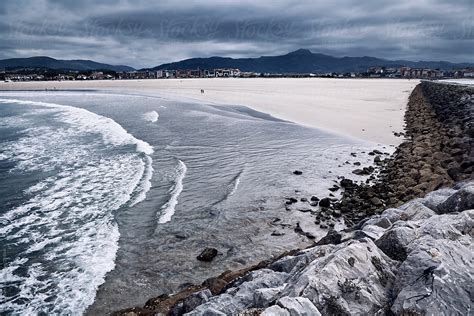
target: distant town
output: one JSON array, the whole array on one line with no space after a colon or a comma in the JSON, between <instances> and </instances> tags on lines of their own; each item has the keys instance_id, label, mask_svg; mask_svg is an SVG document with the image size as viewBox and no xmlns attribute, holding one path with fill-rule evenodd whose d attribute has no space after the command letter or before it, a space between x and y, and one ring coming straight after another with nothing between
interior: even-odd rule
<instances>
[{"instance_id":1,"label":"distant town","mask_svg":"<svg viewBox=\"0 0 474 316\"><path fill-rule=\"evenodd\" d=\"M291 78L308 77L341 78L397 78L430 79L453 78L474 78L474 68L454 69L450 71L445 71L437 69L401 67L389 67L378 66L369 68L363 72L355 72L339 73L335 72L321 73L283 73L285 74L246 72L234 68L202 69L176 70L141 70L125 72L117 72L109 70L99 71L75 71L40 69L0 70L0 79L6 82L15 81L56 81L79 80L116 80L139 79L171 79L176 78L180 79L193 78L224 78L228 77L239 78L247 78L266 77L270 78L287 77Z\"/></svg>"}]
</instances>

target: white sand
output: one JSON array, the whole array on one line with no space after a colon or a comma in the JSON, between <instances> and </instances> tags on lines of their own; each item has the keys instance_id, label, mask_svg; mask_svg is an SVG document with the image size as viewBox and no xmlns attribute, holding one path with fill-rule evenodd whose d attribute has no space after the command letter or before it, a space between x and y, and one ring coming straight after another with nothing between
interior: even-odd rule
<instances>
[{"instance_id":1,"label":"white sand","mask_svg":"<svg viewBox=\"0 0 474 316\"><path fill-rule=\"evenodd\" d=\"M288 78L274 79L254 78L256 79L229 78L217 79L193 79L153 80L81 81L0 83L0 90L86 89L94 89L145 93L158 95L171 99L184 99L215 104L244 105L279 118L304 125L328 130L341 134L387 145L400 143L402 139L394 136L392 131L403 132L405 106L409 95L419 80L389 79L330 79L314 78L294 79ZM201 89L205 90L204 94L199 93Z\"/></svg>"}]
</instances>

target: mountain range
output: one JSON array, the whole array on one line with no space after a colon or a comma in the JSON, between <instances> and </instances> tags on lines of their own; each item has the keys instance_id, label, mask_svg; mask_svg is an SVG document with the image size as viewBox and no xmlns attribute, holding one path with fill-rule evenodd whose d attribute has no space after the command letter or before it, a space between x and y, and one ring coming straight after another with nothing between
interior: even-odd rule
<instances>
[{"instance_id":1,"label":"mountain range","mask_svg":"<svg viewBox=\"0 0 474 316\"><path fill-rule=\"evenodd\" d=\"M96 62L89 60L60 60L44 56L36 56L38 57L22 58L13 58L0 60L0 69L42 69L65 70L84 71L101 70L124 71L131 71L136 70L132 67L121 65L112 65Z\"/></svg>"},{"instance_id":2,"label":"mountain range","mask_svg":"<svg viewBox=\"0 0 474 316\"><path fill-rule=\"evenodd\" d=\"M352 72L364 72L370 67L376 66L397 67L406 66L414 68L426 68L448 70L459 68L474 67L474 63L453 63L445 61L422 61L390 60L367 56L361 57L336 57L318 53L314 53L307 49L300 49L284 55L274 56L263 56L256 58L235 58L223 57L193 58L175 62L163 64L152 68L145 68L141 70L173 70L196 69L237 68L245 72L268 73L303 73ZM82 71L101 70L124 71L134 71L135 69L128 66L99 63L89 60L60 60L43 56L36 57L4 59L0 61L0 69L24 69L39 68L59 70L71 70Z\"/></svg>"},{"instance_id":3,"label":"mountain range","mask_svg":"<svg viewBox=\"0 0 474 316\"><path fill-rule=\"evenodd\" d=\"M263 56L256 58L230 58L224 57L192 58L173 63L163 64L153 68L153 70L207 69L222 68L237 68L243 71L262 73L315 73L338 72L361 72L366 71L368 67L379 66L397 67L406 66L416 68L428 68L446 70L457 68L473 67L474 63L452 63L444 61L420 61L416 62L403 60L389 60L366 56L362 57L335 57L318 53L314 53L307 49L300 49L284 55L276 56Z\"/></svg>"}]
</instances>

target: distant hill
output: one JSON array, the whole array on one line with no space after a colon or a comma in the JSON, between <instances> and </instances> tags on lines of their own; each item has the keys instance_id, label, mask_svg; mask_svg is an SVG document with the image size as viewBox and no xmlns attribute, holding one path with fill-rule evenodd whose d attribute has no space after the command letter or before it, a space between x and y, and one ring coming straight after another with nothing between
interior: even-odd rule
<instances>
[{"instance_id":1,"label":"distant hill","mask_svg":"<svg viewBox=\"0 0 474 316\"><path fill-rule=\"evenodd\" d=\"M82 71L101 70L124 71L131 71L135 70L134 68L122 65L112 65L100 63L88 60L60 60L44 56L36 56L38 57L4 59L0 61L0 69L17 69L40 68L59 70L73 70Z\"/></svg>"},{"instance_id":2,"label":"distant hill","mask_svg":"<svg viewBox=\"0 0 474 316\"><path fill-rule=\"evenodd\" d=\"M282 56L264 56L256 58L233 58L223 57L193 58L171 63L163 64L153 68L153 70L207 69L222 68L237 68L244 71L263 73L314 73L337 72L362 72L373 66L388 66L395 67L406 66L418 68L422 67L436 69L448 70L456 68L474 67L474 63L453 63L442 61L420 61L416 62L401 60L389 60L366 56L362 57L336 57L312 52L306 49L300 49Z\"/></svg>"}]
</instances>

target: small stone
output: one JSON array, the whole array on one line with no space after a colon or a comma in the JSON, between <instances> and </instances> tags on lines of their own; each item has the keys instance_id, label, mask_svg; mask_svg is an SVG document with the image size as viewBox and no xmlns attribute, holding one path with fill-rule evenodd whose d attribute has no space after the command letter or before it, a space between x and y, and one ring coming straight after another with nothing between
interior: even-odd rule
<instances>
[{"instance_id":1,"label":"small stone","mask_svg":"<svg viewBox=\"0 0 474 316\"><path fill-rule=\"evenodd\" d=\"M329 207L331 204L331 200L328 198L324 198L319 201L319 206L322 207Z\"/></svg>"},{"instance_id":2,"label":"small stone","mask_svg":"<svg viewBox=\"0 0 474 316\"><path fill-rule=\"evenodd\" d=\"M299 170L297 170L293 171L293 174L296 175L302 175L303 173L303 172Z\"/></svg>"},{"instance_id":3,"label":"small stone","mask_svg":"<svg viewBox=\"0 0 474 316\"><path fill-rule=\"evenodd\" d=\"M299 201L295 198L291 197L289 198L287 198L286 204L291 204L296 203Z\"/></svg>"},{"instance_id":4,"label":"small stone","mask_svg":"<svg viewBox=\"0 0 474 316\"><path fill-rule=\"evenodd\" d=\"M342 179L340 182L341 187L346 188L352 187L354 184L352 180L348 179Z\"/></svg>"},{"instance_id":5,"label":"small stone","mask_svg":"<svg viewBox=\"0 0 474 316\"><path fill-rule=\"evenodd\" d=\"M212 261L217 255L218 254L218 250L217 249L208 247L209 248L205 248L197 257L197 260L201 261L208 262Z\"/></svg>"},{"instance_id":6,"label":"small stone","mask_svg":"<svg viewBox=\"0 0 474 316\"><path fill-rule=\"evenodd\" d=\"M327 190L330 190L328 191L334 192L338 190L339 190L340 187L336 185L335 185Z\"/></svg>"},{"instance_id":7,"label":"small stone","mask_svg":"<svg viewBox=\"0 0 474 316\"><path fill-rule=\"evenodd\" d=\"M370 200L370 201L372 204L373 205L377 207L383 206L383 202L378 198L376 197L372 197Z\"/></svg>"}]
</instances>

